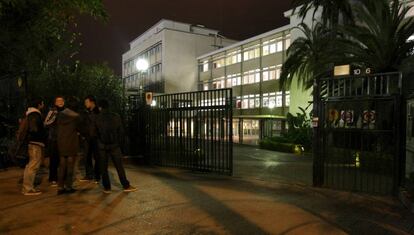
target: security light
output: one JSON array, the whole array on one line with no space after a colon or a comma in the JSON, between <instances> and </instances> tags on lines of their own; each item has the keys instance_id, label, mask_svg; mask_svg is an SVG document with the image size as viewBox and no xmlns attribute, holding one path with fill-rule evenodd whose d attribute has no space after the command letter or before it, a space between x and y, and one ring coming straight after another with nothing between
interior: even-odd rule
<instances>
[{"instance_id":1,"label":"security light","mask_svg":"<svg viewBox=\"0 0 414 235\"><path fill-rule=\"evenodd\" d=\"M137 70L140 71L146 71L148 69L149 65L148 61L143 59L139 59L138 61L137 59L136 66Z\"/></svg>"}]
</instances>

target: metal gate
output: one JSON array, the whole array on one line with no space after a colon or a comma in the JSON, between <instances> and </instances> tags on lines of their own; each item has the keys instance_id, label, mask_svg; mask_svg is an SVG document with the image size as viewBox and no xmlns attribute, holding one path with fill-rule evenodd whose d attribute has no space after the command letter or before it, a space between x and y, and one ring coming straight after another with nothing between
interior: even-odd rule
<instances>
[{"instance_id":1,"label":"metal gate","mask_svg":"<svg viewBox=\"0 0 414 235\"><path fill-rule=\"evenodd\" d=\"M397 73L383 74L356 76L337 77L320 80L320 86L322 91L319 106L321 152L315 158L315 164L322 164L313 174L319 174L322 186L338 189L383 194L394 194L400 184L401 160L401 74Z\"/></svg>"},{"instance_id":2,"label":"metal gate","mask_svg":"<svg viewBox=\"0 0 414 235\"><path fill-rule=\"evenodd\" d=\"M231 175L233 170L232 108L232 89L222 89L220 90L204 91L154 96L151 106L140 110L141 118L145 123L145 145L145 155L149 163L163 166L184 168L192 170L214 172Z\"/></svg>"}]
</instances>

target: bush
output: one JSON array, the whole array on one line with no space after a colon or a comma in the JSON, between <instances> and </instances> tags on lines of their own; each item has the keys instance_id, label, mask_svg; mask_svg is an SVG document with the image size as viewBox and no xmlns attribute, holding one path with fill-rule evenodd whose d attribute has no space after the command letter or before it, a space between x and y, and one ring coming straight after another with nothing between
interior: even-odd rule
<instances>
[{"instance_id":1,"label":"bush","mask_svg":"<svg viewBox=\"0 0 414 235\"><path fill-rule=\"evenodd\" d=\"M290 113L287 114L287 122L289 126L288 132L280 136L270 137L266 138L259 143L260 147L264 149L272 150L276 151L292 153L302 153L303 151L307 152L311 151L312 147L312 131L310 123L311 118L306 112L306 110L299 108L303 113L297 113L295 116Z\"/></svg>"},{"instance_id":2,"label":"bush","mask_svg":"<svg viewBox=\"0 0 414 235\"><path fill-rule=\"evenodd\" d=\"M269 150L283 152L290 153L294 153L295 151L296 144L290 143L282 143L273 141L267 138L259 142L260 148Z\"/></svg>"}]
</instances>

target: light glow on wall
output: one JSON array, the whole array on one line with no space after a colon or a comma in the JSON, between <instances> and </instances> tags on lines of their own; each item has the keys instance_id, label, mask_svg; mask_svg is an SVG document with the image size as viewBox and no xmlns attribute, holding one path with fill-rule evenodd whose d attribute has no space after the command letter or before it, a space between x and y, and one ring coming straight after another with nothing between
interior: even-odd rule
<instances>
[{"instance_id":1,"label":"light glow on wall","mask_svg":"<svg viewBox=\"0 0 414 235\"><path fill-rule=\"evenodd\" d=\"M136 65L136 69L139 71L145 71L149 68L149 64L147 60L142 59L138 59L140 60L137 60Z\"/></svg>"}]
</instances>

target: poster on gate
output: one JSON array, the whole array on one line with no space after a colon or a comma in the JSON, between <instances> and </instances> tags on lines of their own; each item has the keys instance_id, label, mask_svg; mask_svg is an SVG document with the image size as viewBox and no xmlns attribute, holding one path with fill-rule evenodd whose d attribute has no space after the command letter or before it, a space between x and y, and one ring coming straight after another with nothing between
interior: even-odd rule
<instances>
[{"instance_id":1,"label":"poster on gate","mask_svg":"<svg viewBox=\"0 0 414 235\"><path fill-rule=\"evenodd\" d=\"M376 120L376 114L375 110L364 110L363 113L363 122L364 124L368 124L370 123L374 124Z\"/></svg>"}]
</instances>

